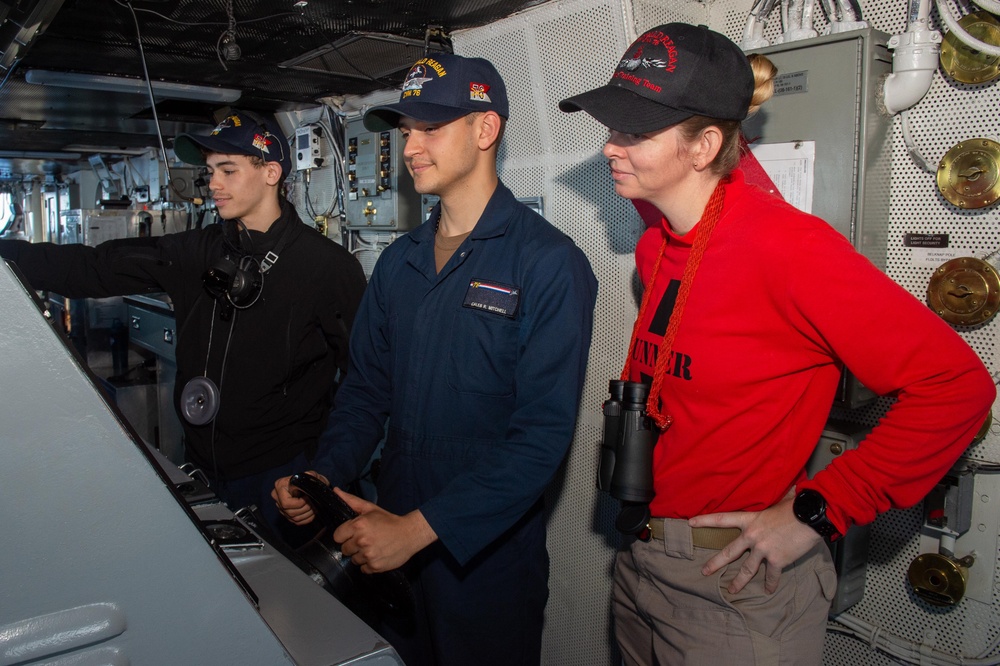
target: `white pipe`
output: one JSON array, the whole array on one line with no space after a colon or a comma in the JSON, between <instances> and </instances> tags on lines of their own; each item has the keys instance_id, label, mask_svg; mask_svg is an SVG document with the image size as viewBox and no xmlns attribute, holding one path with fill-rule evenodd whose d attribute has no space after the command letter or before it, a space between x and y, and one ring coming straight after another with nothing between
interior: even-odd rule
<instances>
[{"instance_id":1,"label":"white pipe","mask_svg":"<svg viewBox=\"0 0 1000 666\"><path fill-rule=\"evenodd\" d=\"M838 6L833 0L821 0L822 6L831 24L841 21L842 15Z\"/></svg>"},{"instance_id":2,"label":"white pipe","mask_svg":"<svg viewBox=\"0 0 1000 666\"><path fill-rule=\"evenodd\" d=\"M957 538L954 534L946 533L941 533L939 541L939 553L945 555L950 558L955 558L955 550L957 542Z\"/></svg>"},{"instance_id":3,"label":"white pipe","mask_svg":"<svg viewBox=\"0 0 1000 666\"><path fill-rule=\"evenodd\" d=\"M809 39L818 36L818 32L812 28L812 20L814 0L805 0L799 3L797 18L798 28L789 31L785 33L785 42L803 39Z\"/></svg>"},{"instance_id":4,"label":"white pipe","mask_svg":"<svg viewBox=\"0 0 1000 666\"><path fill-rule=\"evenodd\" d=\"M869 23L862 19L859 12L850 0L824 0L824 4L829 21L828 34L837 34L867 28Z\"/></svg>"},{"instance_id":5,"label":"white pipe","mask_svg":"<svg viewBox=\"0 0 1000 666\"><path fill-rule=\"evenodd\" d=\"M849 0L837 0L841 11L843 21L849 23L860 21L860 18Z\"/></svg>"},{"instance_id":6,"label":"white pipe","mask_svg":"<svg viewBox=\"0 0 1000 666\"><path fill-rule=\"evenodd\" d=\"M813 24L814 0L806 0L804 4L802 12L801 25L806 27L813 33L812 36L817 36L817 33L813 30L810 29Z\"/></svg>"},{"instance_id":7,"label":"white pipe","mask_svg":"<svg viewBox=\"0 0 1000 666\"><path fill-rule=\"evenodd\" d=\"M983 666L1000 664L1000 657L972 657L948 654L932 645L920 644L894 634L846 612L831 617L828 627L836 631L843 626L856 638L867 643L872 647L904 663L915 664Z\"/></svg>"},{"instance_id":8,"label":"white pipe","mask_svg":"<svg viewBox=\"0 0 1000 666\"><path fill-rule=\"evenodd\" d=\"M804 6L804 0L788 0L787 5L782 5L787 7L787 15L783 15L785 30L786 35L802 29L802 14Z\"/></svg>"},{"instance_id":9,"label":"white pipe","mask_svg":"<svg viewBox=\"0 0 1000 666\"><path fill-rule=\"evenodd\" d=\"M936 4L937 6L939 15L957 39L970 48L995 57L1000 57L1000 48L977 39L964 30L952 16L949 8L947 8L941 0L937 0ZM991 10L995 13L1000 13L1000 3L989 3L996 6ZM978 4L987 9L987 0L978 0Z\"/></svg>"},{"instance_id":10,"label":"white pipe","mask_svg":"<svg viewBox=\"0 0 1000 666\"><path fill-rule=\"evenodd\" d=\"M909 125L908 110L903 110L899 113L901 124L901 131L904 142L910 153L913 160L920 168L929 173L936 173L937 169L928 163L919 150L912 135Z\"/></svg>"},{"instance_id":11,"label":"white pipe","mask_svg":"<svg viewBox=\"0 0 1000 666\"><path fill-rule=\"evenodd\" d=\"M940 34L935 31L925 31L923 35L915 33L905 33L901 36L895 36L890 40L889 48L899 47L893 54L893 73L888 76L883 89L883 100L886 111L890 114L895 114L916 104L925 96L931 85L938 61ZM929 37L936 36L936 42L930 39L924 44L920 44L921 37ZM900 45L901 40L911 35L910 40Z\"/></svg>"},{"instance_id":12,"label":"white pipe","mask_svg":"<svg viewBox=\"0 0 1000 666\"><path fill-rule=\"evenodd\" d=\"M745 50L751 50L765 47L769 45L769 41L763 37L763 32L768 22L768 18L774 7L774 0L757 0L749 12L744 29L741 47Z\"/></svg>"},{"instance_id":13,"label":"white pipe","mask_svg":"<svg viewBox=\"0 0 1000 666\"><path fill-rule=\"evenodd\" d=\"M993 14L1000 14L1000 3L995 0L974 0L977 5L983 9Z\"/></svg>"},{"instance_id":14,"label":"white pipe","mask_svg":"<svg viewBox=\"0 0 1000 666\"><path fill-rule=\"evenodd\" d=\"M743 50L751 50L765 47L769 45L769 41L763 37L764 24L754 15L750 13L745 26L741 46Z\"/></svg>"},{"instance_id":15,"label":"white pipe","mask_svg":"<svg viewBox=\"0 0 1000 666\"><path fill-rule=\"evenodd\" d=\"M812 27L812 16L814 0L789 0L787 4L787 18L784 22L785 30L783 34L783 43L816 37L818 33Z\"/></svg>"},{"instance_id":16,"label":"white pipe","mask_svg":"<svg viewBox=\"0 0 1000 666\"><path fill-rule=\"evenodd\" d=\"M869 22L862 20L860 21L838 22L831 22L829 30L830 34L837 34L862 29L869 27Z\"/></svg>"},{"instance_id":17,"label":"white pipe","mask_svg":"<svg viewBox=\"0 0 1000 666\"><path fill-rule=\"evenodd\" d=\"M887 77L883 89L883 104L888 114L894 114L917 104L926 94L929 89L938 64L941 38L941 33L928 28L928 19L930 8L929 0L916 0L910 4L909 22L906 32L893 36L889 41L888 46L893 52L893 72Z\"/></svg>"}]
</instances>

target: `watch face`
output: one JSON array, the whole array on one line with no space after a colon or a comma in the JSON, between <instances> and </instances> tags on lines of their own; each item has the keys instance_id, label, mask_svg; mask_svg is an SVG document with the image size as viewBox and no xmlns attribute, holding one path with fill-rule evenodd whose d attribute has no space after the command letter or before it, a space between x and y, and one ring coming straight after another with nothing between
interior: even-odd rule
<instances>
[{"instance_id":1,"label":"watch face","mask_svg":"<svg viewBox=\"0 0 1000 666\"><path fill-rule=\"evenodd\" d=\"M825 512L826 504L824 498L817 491L811 490L804 490L797 495L793 504L793 510L797 518L804 523L811 525L821 520L825 517Z\"/></svg>"}]
</instances>

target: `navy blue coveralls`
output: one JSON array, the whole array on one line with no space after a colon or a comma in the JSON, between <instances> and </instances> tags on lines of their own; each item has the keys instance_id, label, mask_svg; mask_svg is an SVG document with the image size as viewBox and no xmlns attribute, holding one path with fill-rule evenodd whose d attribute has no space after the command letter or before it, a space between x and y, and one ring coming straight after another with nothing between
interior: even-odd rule
<instances>
[{"instance_id":1,"label":"navy blue coveralls","mask_svg":"<svg viewBox=\"0 0 1000 666\"><path fill-rule=\"evenodd\" d=\"M500 183L479 221L439 274L435 268L434 241L439 209L422 225L383 251L361 304L350 339L350 371L336 398L336 409L321 440L315 468L339 486L356 478L380 441L389 418L378 486L378 505L400 516L419 508L440 539L405 565L417 596L416 626L384 620L380 630L409 665L538 664L548 575L542 495L564 457L573 434L590 343L597 283L586 257L568 237L521 203Z\"/></svg>"}]
</instances>

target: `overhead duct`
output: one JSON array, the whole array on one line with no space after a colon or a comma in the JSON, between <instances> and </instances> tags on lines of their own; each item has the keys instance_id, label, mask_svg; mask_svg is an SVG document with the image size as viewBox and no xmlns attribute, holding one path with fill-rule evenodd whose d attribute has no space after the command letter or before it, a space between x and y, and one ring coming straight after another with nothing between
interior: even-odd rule
<instances>
[{"instance_id":1,"label":"overhead duct","mask_svg":"<svg viewBox=\"0 0 1000 666\"><path fill-rule=\"evenodd\" d=\"M43 33L62 6L64 0L41 0L37 2L15 3L13 10L7 2L0 2L0 73L6 75L18 61L23 58L35 38Z\"/></svg>"},{"instance_id":2,"label":"overhead duct","mask_svg":"<svg viewBox=\"0 0 1000 666\"><path fill-rule=\"evenodd\" d=\"M280 67L306 71L321 72L339 76L369 80L377 80L408 69L417 60L424 56L427 48L436 52L443 52L443 47L435 42L427 45L421 40L409 39L386 33L352 32L337 41L281 63Z\"/></svg>"},{"instance_id":3,"label":"overhead duct","mask_svg":"<svg viewBox=\"0 0 1000 666\"><path fill-rule=\"evenodd\" d=\"M146 81L140 78L80 72L69 72L35 69L28 69L25 73L25 81L30 84L83 89L88 90L146 95L148 90ZM151 80L150 84L156 97L210 102L215 103L228 103L237 101L242 93L239 89Z\"/></svg>"}]
</instances>

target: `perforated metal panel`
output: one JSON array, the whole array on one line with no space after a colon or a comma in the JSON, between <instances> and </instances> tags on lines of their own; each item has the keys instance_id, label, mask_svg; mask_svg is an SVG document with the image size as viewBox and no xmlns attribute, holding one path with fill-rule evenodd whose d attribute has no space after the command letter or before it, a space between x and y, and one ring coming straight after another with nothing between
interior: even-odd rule
<instances>
[{"instance_id":1,"label":"perforated metal panel","mask_svg":"<svg viewBox=\"0 0 1000 666\"><path fill-rule=\"evenodd\" d=\"M874 525L868 582L863 602L848 612L887 632L934 647L952 657L991 657L983 663L998 663L998 616L1000 605L997 582L999 576L995 527L992 534L993 551L982 553L978 566L993 567L991 605L967 597L956 607L942 610L915 599L905 582L906 569L919 552L919 529L923 517L919 506L907 512L893 511L879 518ZM1000 210L996 206L978 211L963 211L946 202L936 189L935 175L918 168L906 149L898 116L894 121L890 201L890 220L886 251L887 273L914 295L924 299L933 267L920 265L915 250L902 246L903 233L948 233L951 247L963 250L959 254L981 258L1000 247ZM1000 90L995 86L968 86L945 79L939 70L926 97L908 113L912 135L923 157L934 166L955 143L974 137L997 137L1000 132ZM825 664L883 664L896 663L855 640L828 634ZM957 329L992 371L996 369L997 320L973 328L961 327ZM868 15L874 26L888 32L903 30L902 13L888 3L872 6ZM996 432L990 433L984 441L968 450L969 457L996 462L1000 454ZM993 479L978 477L976 501L987 501ZM874 425L888 404L886 400L861 415ZM998 497L992 492L994 508Z\"/></svg>"},{"instance_id":2,"label":"perforated metal panel","mask_svg":"<svg viewBox=\"0 0 1000 666\"><path fill-rule=\"evenodd\" d=\"M336 214L336 185L331 168L313 169L309 184L306 184L301 173L295 173L286 183L287 196L296 208L305 223L314 223L316 215L332 211Z\"/></svg>"},{"instance_id":3,"label":"perforated metal panel","mask_svg":"<svg viewBox=\"0 0 1000 666\"><path fill-rule=\"evenodd\" d=\"M551 490L552 510L549 531L551 563L550 600L546 615L544 663L578 665L618 663L610 631L610 580L618 537L612 526L617 506L594 487L601 426L599 407L607 392L607 381L619 374L639 298L632 252L643 225L629 203L615 196L601 149L606 138L606 130L583 113L567 115L557 111L558 100L604 83L633 36L652 26L672 21L706 24L738 41L751 3L720 0L708 3L671 1L601 2L593 0L567 0L546 3L486 27L454 34L455 52L491 59L506 80L511 99L512 115L500 156L500 175L518 196L544 196L547 218L573 238L588 256L600 283L588 373L574 442L563 474ZM863 601L848 612L879 628L879 633L936 646L945 656L992 657L988 662L997 663L1000 610L996 570L990 605L966 598L954 609L936 609L916 599L906 584L906 569L919 552L920 507L886 514L873 525L868 580ZM903 233L949 233L952 245L980 258L1000 247L1000 206L978 211L960 211L937 194L934 177L915 166L908 155L897 118L893 121L891 162L889 210L876 213L889 218L885 240L886 273L923 301L932 267L922 266L902 243ZM944 79L938 73L926 98L909 112L913 138L925 157L934 164L957 142L977 136L1000 137L1000 85L967 86ZM829 632L823 663L846 666L896 663L857 638ZM865 16L876 30L892 34L905 30L905 3L876 0L862 3ZM960 332L991 370L997 369L995 321ZM868 408L833 415L873 427L892 403L881 398ZM1000 433L992 432L968 454L984 462L1000 460ZM975 496L995 507L1000 496L982 476ZM997 547L981 555L980 565L996 567ZM780 30L777 10L764 36L773 39Z\"/></svg>"}]
</instances>

